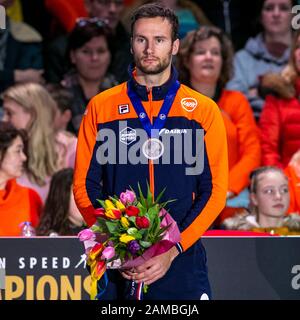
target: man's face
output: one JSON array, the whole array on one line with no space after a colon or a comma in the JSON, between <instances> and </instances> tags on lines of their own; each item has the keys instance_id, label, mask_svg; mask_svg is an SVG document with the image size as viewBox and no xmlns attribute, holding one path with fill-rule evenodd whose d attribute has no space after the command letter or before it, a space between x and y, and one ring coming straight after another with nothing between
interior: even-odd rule
<instances>
[{"instance_id":1,"label":"man's face","mask_svg":"<svg viewBox=\"0 0 300 320\"><path fill-rule=\"evenodd\" d=\"M124 7L124 5L123 0L85 0L85 3L87 11L90 17L96 17L101 19L106 20L109 26L112 30L115 30L120 20L121 13Z\"/></svg>"},{"instance_id":2,"label":"man's face","mask_svg":"<svg viewBox=\"0 0 300 320\"><path fill-rule=\"evenodd\" d=\"M163 72L171 65L172 55L177 54L179 46L179 40L172 42L172 27L169 21L161 17L157 17L155 18L142 18L136 21L133 31L132 42L132 51L136 67L145 74L158 74Z\"/></svg>"}]
</instances>

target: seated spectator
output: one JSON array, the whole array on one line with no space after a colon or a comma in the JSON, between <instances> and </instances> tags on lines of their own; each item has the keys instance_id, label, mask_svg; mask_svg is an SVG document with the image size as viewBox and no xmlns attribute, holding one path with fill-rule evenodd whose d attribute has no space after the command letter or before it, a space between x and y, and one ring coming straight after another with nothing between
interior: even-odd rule
<instances>
[{"instance_id":1,"label":"seated spectator","mask_svg":"<svg viewBox=\"0 0 300 320\"><path fill-rule=\"evenodd\" d=\"M270 93L266 98L266 100L259 123L261 131L262 157L262 165L272 165L284 168L288 165L293 155L300 147L300 104L299 100L300 88L300 33L298 32L294 40L289 63L287 67L279 74L267 74L262 79L262 86L265 93Z\"/></svg>"},{"instance_id":2,"label":"seated spectator","mask_svg":"<svg viewBox=\"0 0 300 320\"><path fill-rule=\"evenodd\" d=\"M231 76L232 66L232 46L230 41L221 30L215 27L211 27L203 26L198 29L189 33L182 42L178 58L179 70L179 74L182 78L182 82L199 92L212 98L218 105L222 113L227 134L229 166L229 185L227 195L227 202L226 207L219 216L217 224L226 217L236 211L235 207L247 207L248 203L248 199L247 188L249 184L249 176L250 172L260 165L260 145L258 129L256 125L250 105L245 96L241 93L237 91L230 91L225 89L225 85Z\"/></svg>"},{"instance_id":3,"label":"seated spectator","mask_svg":"<svg viewBox=\"0 0 300 320\"><path fill-rule=\"evenodd\" d=\"M245 211L244 213L238 214L233 217L228 218L223 221L223 226L227 229L250 230L258 232L269 232L273 234L279 234L283 235L294 234L300 234L300 218L299 214L291 214L287 215L290 200L288 184L288 180L283 171L278 168L270 166L261 167L254 171L251 176L250 192L251 206L250 212Z\"/></svg>"},{"instance_id":4,"label":"seated spectator","mask_svg":"<svg viewBox=\"0 0 300 320\"><path fill-rule=\"evenodd\" d=\"M53 176L51 181L49 193L47 198L42 216L39 224L37 228L37 235L44 236L67 236L76 235L83 229L84 221L75 203L72 190L73 174L73 169L69 168L57 172Z\"/></svg>"},{"instance_id":5,"label":"seated spectator","mask_svg":"<svg viewBox=\"0 0 300 320\"><path fill-rule=\"evenodd\" d=\"M0 29L0 92L4 91L8 87L16 83L31 82L43 83L44 80L42 76L43 72L42 50L41 41L42 43L42 38L38 32L28 25L22 22L15 22L6 17L6 29ZM0 3L7 8L14 2L8 0L4 0Z\"/></svg>"},{"instance_id":6,"label":"seated spectator","mask_svg":"<svg viewBox=\"0 0 300 320\"><path fill-rule=\"evenodd\" d=\"M111 55L108 46L107 36L109 32L104 22L96 18L83 19L78 20L74 29L70 35L67 52L72 65L71 69L64 77L61 84L70 91L74 97L72 107L71 105L72 117L71 121L73 132L77 133L84 113L87 105L90 99L100 92L110 88L118 83L112 74L107 73L108 68L111 60Z\"/></svg>"},{"instance_id":7,"label":"seated spectator","mask_svg":"<svg viewBox=\"0 0 300 320\"><path fill-rule=\"evenodd\" d=\"M253 110L256 120L258 120L264 103L259 91L260 83L260 77L269 72L278 72L282 70L288 62L290 52L290 48L292 40L292 32L291 25L293 0L263 0L262 4L260 21L263 29L255 38L250 38L243 49L237 52L234 59L234 77L227 85L228 89L242 91L247 97Z\"/></svg>"},{"instance_id":8,"label":"seated spectator","mask_svg":"<svg viewBox=\"0 0 300 320\"><path fill-rule=\"evenodd\" d=\"M28 188L21 186L15 180L22 175L27 157L24 152L24 146L26 138L25 132L16 129L9 124L0 122L0 236L19 236L21 232L20 224L26 221L31 222L34 227L37 226L42 208L42 203L36 192Z\"/></svg>"},{"instance_id":9,"label":"seated spectator","mask_svg":"<svg viewBox=\"0 0 300 320\"><path fill-rule=\"evenodd\" d=\"M112 56L109 68L109 72L115 76L116 80L120 83L127 80L129 78L128 74L127 67L132 61L132 57L130 51L130 38L128 34L120 21L121 15L124 8L124 4L123 0L85 0L84 2L87 13L90 18L98 18L105 21L108 25L110 32L108 39L109 47ZM66 62L65 60L67 48L67 35L62 35L48 45L45 52L45 63L46 67L45 74L47 81L54 83L58 83L62 80L63 76L66 72Z\"/></svg>"},{"instance_id":10,"label":"seated spectator","mask_svg":"<svg viewBox=\"0 0 300 320\"><path fill-rule=\"evenodd\" d=\"M33 189L38 193L43 201L44 201L48 192L51 176L58 170L64 167L70 167L74 166L74 148L69 149L65 145L64 132L54 130L54 121L57 108L56 103L48 92L40 84L28 83L27 84L12 86L3 93L4 105L4 114L3 121L9 122L17 128L26 130L28 134L28 157L26 170L22 176L18 179L18 183Z\"/></svg>"}]
</instances>

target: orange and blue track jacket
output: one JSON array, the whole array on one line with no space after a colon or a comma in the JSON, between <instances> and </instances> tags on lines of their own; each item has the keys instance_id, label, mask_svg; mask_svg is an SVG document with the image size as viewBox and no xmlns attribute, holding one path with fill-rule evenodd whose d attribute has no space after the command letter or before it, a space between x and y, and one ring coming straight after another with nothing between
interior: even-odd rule
<instances>
[{"instance_id":1,"label":"orange and blue track jacket","mask_svg":"<svg viewBox=\"0 0 300 320\"><path fill-rule=\"evenodd\" d=\"M163 128L159 134L159 140L163 141L164 135L173 134L175 141L185 142L185 135L189 132L194 140L180 148L174 143L170 143L170 158L167 164L162 161L143 158L143 153L138 146L144 145L142 139L148 140L147 134L143 136L138 135L137 131L143 132L143 128L138 116L128 96L128 83L126 82L100 93L93 98L88 105L79 130L74 179L74 194L77 205L89 226L96 222L93 214L94 208L99 207L98 199L105 199L109 196L118 195L131 187L136 191L139 182L145 195L148 181L155 198L165 187L166 189L161 201L177 199L169 205L168 210L172 216L176 220L181 232L181 240L179 244L181 251L185 251L195 243L209 227L224 207L228 188L228 162L226 134L222 117L218 107L212 100L184 85L180 85ZM138 95L151 121L155 121L167 92L172 83L177 80L177 72L173 67L170 79L163 85L150 90L136 82L133 71L130 80L130 86ZM187 176L186 169L193 164L186 163L183 155L186 151L195 152L196 131L201 129L204 134L203 145L203 169L201 173ZM177 149L182 155L182 162L178 161ZM125 151L129 160L125 161L123 155ZM102 161L105 156L109 161Z\"/></svg>"}]
</instances>

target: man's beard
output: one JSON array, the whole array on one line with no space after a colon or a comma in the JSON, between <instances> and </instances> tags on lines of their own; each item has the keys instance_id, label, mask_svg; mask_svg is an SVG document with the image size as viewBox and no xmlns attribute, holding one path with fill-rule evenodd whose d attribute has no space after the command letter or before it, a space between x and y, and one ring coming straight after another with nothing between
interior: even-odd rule
<instances>
[{"instance_id":1,"label":"man's beard","mask_svg":"<svg viewBox=\"0 0 300 320\"><path fill-rule=\"evenodd\" d=\"M157 64L153 65L148 65L146 66L142 64L141 59L139 59L135 56L134 58L135 62L137 68L145 74L152 75L160 74L161 73L167 69L170 64L170 63L172 56L170 51L170 54L165 58L161 60L157 60L158 62Z\"/></svg>"}]
</instances>

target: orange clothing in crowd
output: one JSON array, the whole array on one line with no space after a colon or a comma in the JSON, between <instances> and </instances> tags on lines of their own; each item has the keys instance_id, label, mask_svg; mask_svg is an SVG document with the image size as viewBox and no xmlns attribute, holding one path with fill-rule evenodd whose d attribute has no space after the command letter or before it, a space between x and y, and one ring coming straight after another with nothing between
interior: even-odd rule
<instances>
[{"instance_id":1,"label":"orange clothing in crowd","mask_svg":"<svg viewBox=\"0 0 300 320\"><path fill-rule=\"evenodd\" d=\"M20 223L26 221L30 221L35 228L39 221L39 217L41 213L42 209L42 203L39 197L36 192L31 189L18 185L14 179L8 181L7 185L5 190L0 190L0 236L20 236Z\"/></svg>"},{"instance_id":2,"label":"orange clothing in crowd","mask_svg":"<svg viewBox=\"0 0 300 320\"><path fill-rule=\"evenodd\" d=\"M254 119L253 113L248 101L244 95L237 91L223 90L220 98L217 103L222 112L226 130L228 147L229 181L229 185L228 190L238 194L249 185L249 176L252 170L260 166L261 157L260 146L259 131Z\"/></svg>"},{"instance_id":3,"label":"orange clothing in crowd","mask_svg":"<svg viewBox=\"0 0 300 320\"><path fill-rule=\"evenodd\" d=\"M289 166L284 170L289 180L290 201L290 205L288 211L288 213L294 213L298 212L300 215L300 177L296 175L296 173L293 167Z\"/></svg>"},{"instance_id":4,"label":"orange clothing in crowd","mask_svg":"<svg viewBox=\"0 0 300 320\"><path fill-rule=\"evenodd\" d=\"M221 95L217 102L218 105L221 110L226 130L228 149L229 181L228 190L234 193L234 197L237 195L248 186L250 182L249 178L251 171L260 166L261 158L261 154L259 132L255 122L253 113L249 103L245 96L238 91L222 90ZM221 224L223 220L233 215L240 210L238 208L225 207L216 220L215 223L217 225Z\"/></svg>"}]
</instances>

